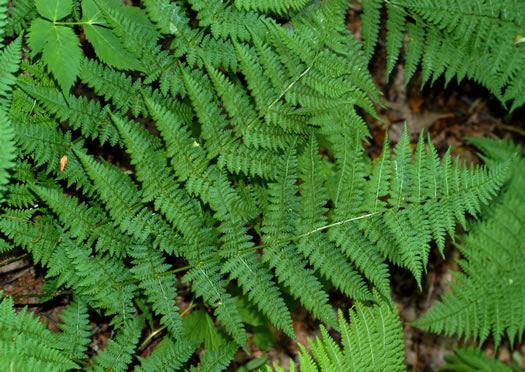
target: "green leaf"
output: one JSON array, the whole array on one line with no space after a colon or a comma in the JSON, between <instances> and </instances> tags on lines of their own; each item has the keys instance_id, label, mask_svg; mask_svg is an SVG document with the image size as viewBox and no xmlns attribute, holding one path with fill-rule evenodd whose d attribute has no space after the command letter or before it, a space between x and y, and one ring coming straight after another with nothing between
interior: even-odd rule
<instances>
[{"instance_id":1,"label":"green leaf","mask_svg":"<svg viewBox=\"0 0 525 372\"><path fill-rule=\"evenodd\" d=\"M43 19L39 18L34 20L29 29L29 35L28 42L31 49L31 56L34 57L43 50L47 43L53 36L54 28L52 23Z\"/></svg>"},{"instance_id":2,"label":"green leaf","mask_svg":"<svg viewBox=\"0 0 525 372\"><path fill-rule=\"evenodd\" d=\"M97 57L108 65L120 69L139 70L141 66L140 63L131 53L124 49L120 41L111 30L100 26L106 25L104 17L93 0L83 0L82 5L83 15L82 22L85 22L83 26L86 38L93 46ZM108 2L108 6L112 8L118 8L118 3L113 2Z\"/></svg>"},{"instance_id":3,"label":"green leaf","mask_svg":"<svg viewBox=\"0 0 525 372\"><path fill-rule=\"evenodd\" d=\"M55 21L59 20L69 15L72 11L72 0L35 0L35 4L38 12L41 16L50 20Z\"/></svg>"},{"instance_id":4,"label":"green leaf","mask_svg":"<svg viewBox=\"0 0 525 372\"><path fill-rule=\"evenodd\" d=\"M79 73L82 54L79 38L75 34L71 28L60 26L55 26L52 38L48 40L43 50L43 59L50 71L56 79L63 91L67 92L74 83Z\"/></svg>"},{"instance_id":5,"label":"green leaf","mask_svg":"<svg viewBox=\"0 0 525 372\"><path fill-rule=\"evenodd\" d=\"M88 24L83 25L86 38L94 47L97 57L108 65L119 69L138 70L142 69L139 60L122 47L119 39L108 29Z\"/></svg>"},{"instance_id":6,"label":"green leaf","mask_svg":"<svg viewBox=\"0 0 525 372\"><path fill-rule=\"evenodd\" d=\"M107 25L105 19L103 15L100 11L96 3L92 0L82 0L82 16L83 22L87 22L90 24L95 24ZM103 2L105 3L106 7L116 9L114 8L119 8L120 4L120 0L107 0Z\"/></svg>"}]
</instances>

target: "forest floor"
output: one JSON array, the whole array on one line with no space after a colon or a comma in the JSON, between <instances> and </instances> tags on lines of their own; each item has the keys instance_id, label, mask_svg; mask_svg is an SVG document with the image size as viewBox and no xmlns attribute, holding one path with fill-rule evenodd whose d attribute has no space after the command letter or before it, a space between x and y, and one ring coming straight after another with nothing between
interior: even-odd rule
<instances>
[{"instance_id":1,"label":"forest floor","mask_svg":"<svg viewBox=\"0 0 525 372\"><path fill-rule=\"evenodd\" d=\"M509 139L521 144L525 143L525 109L520 109L509 116L498 100L488 93L486 89L470 82L463 81L459 85L452 81L446 88L442 79L438 79L431 87L427 85L421 90L420 75L416 75L405 89L403 64L400 63L386 84L384 36L382 34L379 49L371 63L374 80L384 94L381 104L376 106L382 121L366 116L372 137L367 150L373 158L380 153L387 129L391 141L396 143L406 122L414 143L422 129L429 133L441 156L450 146L454 156L460 155L466 163L479 163L475 150L466 140L467 136ZM419 290L410 272L391 266L392 294L403 324L406 364L410 372L436 372L444 362L444 355L451 354L453 345L458 343L455 337L440 336L419 330L407 324L423 315L449 286L449 282L453 280L450 270L459 270L455 260L460 257L458 250L448 241L444 259L434 250L430 255L428 271L423 280L423 291ZM0 289L7 295L14 296L18 306L29 305L31 311L38 313L52 331L58 331L58 318L68 301L68 296L60 296L43 304L39 304L41 289L44 283L44 271L32 263L30 257L20 252L11 253L9 257L0 257ZM293 340L277 332L267 336L266 350L261 348L262 342L249 342L248 348L251 354L239 352L229 371L249 371L245 364L256 359L271 363L276 362L285 368L299 351L298 342L305 344L311 339L319 335L319 323L299 307L292 314L297 339ZM513 359L525 363L525 342L517 346L517 353L512 355L508 342L504 341L500 348L495 352L490 338L483 347L488 356L495 355L501 362L508 363ZM112 335L110 326L100 317L100 323L93 322L93 342L89 345L93 353L105 346ZM361 34L359 1L354 1L348 11L348 27L359 40ZM353 303L333 289L331 293L331 303L346 313ZM152 343L140 354L145 357L156 344ZM178 298L178 305L182 308L188 306L184 298ZM337 332L332 335L337 339ZM468 340L462 343L469 344Z\"/></svg>"}]
</instances>

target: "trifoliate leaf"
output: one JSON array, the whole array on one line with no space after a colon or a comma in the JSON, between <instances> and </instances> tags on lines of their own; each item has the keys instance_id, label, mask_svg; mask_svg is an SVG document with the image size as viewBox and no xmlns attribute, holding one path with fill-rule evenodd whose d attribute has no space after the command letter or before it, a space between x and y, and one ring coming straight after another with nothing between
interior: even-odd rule
<instances>
[{"instance_id":1,"label":"trifoliate leaf","mask_svg":"<svg viewBox=\"0 0 525 372\"><path fill-rule=\"evenodd\" d=\"M108 65L120 69L137 70L141 70L140 61L129 52L123 48L119 39L113 34L111 30L101 27L87 24L83 26L86 38L94 47L97 57Z\"/></svg>"},{"instance_id":2,"label":"trifoliate leaf","mask_svg":"<svg viewBox=\"0 0 525 372\"><path fill-rule=\"evenodd\" d=\"M43 50L43 59L50 71L56 79L63 91L67 92L75 82L79 72L82 53L78 36L74 33L72 29L64 26L55 26L52 37L45 46Z\"/></svg>"},{"instance_id":3,"label":"trifoliate leaf","mask_svg":"<svg viewBox=\"0 0 525 372\"><path fill-rule=\"evenodd\" d=\"M50 20L55 21L59 20L72 13L72 0L35 0L35 4L38 12L41 16Z\"/></svg>"}]
</instances>

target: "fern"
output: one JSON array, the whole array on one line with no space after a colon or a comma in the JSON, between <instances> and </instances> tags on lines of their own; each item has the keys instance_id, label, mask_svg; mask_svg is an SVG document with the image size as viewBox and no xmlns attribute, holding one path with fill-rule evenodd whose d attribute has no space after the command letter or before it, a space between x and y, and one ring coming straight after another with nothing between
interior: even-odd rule
<instances>
[{"instance_id":1,"label":"fern","mask_svg":"<svg viewBox=\"0 0 525 372\"><path fill-rule=\"evenodd\" d=\"M377 305L368 305L358 302L349 312L349 320L348 322L340 309L338 313L341 336L341 345L337 344L325 328L321 326L321 336L309 341L309 352L301 343L299 355L299 370L305 371L405 371L403 346L401 326L397 312L386 302L381 299ZM275 371L282 371L281 367L275 366ZM295 369L292 361L290 371ZM274 369L267 367L267 371L273 371Z\"/></svg>"},{"instance_id":2,"label":"fern","mask_svg":"<svg viewBox=\"0 0 525 372\"><path fill-rule=\"evenodd\" d=\"M460 167L448 151L441 162L431 141L421 136L414 150L406 132L392 151L387 138L380 158L370 161L362 145L370 136L362 112L377 117L374 106L381 96L367 67L377 41L382 2L363 1L364 45L359 44L345 27L347 1L260 1L146 0L143 7L123 6L116 0L62 0L21 2L8 9L0 0L0 35L6 45L0 55L0 143L0 195L3 199L0 218L0 252L21 248L44 268L48 290L71 292L71 300L61 319L60 331L41 352L54 354L68 369L74 359L90 370L175 370L180 369L225 370L239 348L246 349L252 326L245 318L245 307L291 337L295 336L287 295L328 326L339 327L329 297L331 287L358 302L351 314L352 332L341 316L339 325L347 343L342 351L323 330L323 341L315 341L313 358L302 352L303 363L322 368L401 368L398 319L391 307L389 264L407 268L421 285L433 240L443 255L446 234L454 234L457 222L470 227L466 215L488 214L486 205L506 181L513 161L501 161L486 167ZM405 56L409 76L421 64L426 81L441 75L487 78L480 70L471 70L474 59L453 67L448 57L456 50L467 51L502 37L499 33L464 39L470 31L451 18L436 19L424 9L409 2L388 2L387 53L389 74L399 58L404 29L414 39ZM506 101L519 79L521 55L502 47L498 60L495 46L487 46L494 69L486 85L500 89L498 96ZM88 359L90 311L103 314L115 333L106 349ZM149 357L138 357L146 320L160 341ZM506 331L513 337L523 331L519 308L507 307L514 319ZM191 298L195 305L182 315L176 297ZM479 11L465 7L472 15L472 30L483 30L474 23ZM12 317L11 305L0 308L0 317ZM498 7L493 19L512 19ZM27 358L28 368L40 369L39 360ZM28 57L20 64L22 45L27 46ZM205 329L192 336L198 320ZM201 356L198 366L192 365L195 353ZM365 326L374 328L366 341ZM16 349L1 343L0 351ZM381 340L377 349L371 348L377 337ZM416 19L407 23L407 11Z\"/></svg>"},{"instance_id":3,"label":"fern","mask_svg":"<svg viewBox=\"0 0 525 372\"><path fill-rule=\"evenodd\" d=\"M32 313L28 314L27 307L17 314L14 308L12 299L7 298L3 298L0 304L0 324L3 331L0 337L0 347L2 351L2 357L0 362L4 370L44 370L57 371L69 369L78 368L78 365L72 361L71 355L65 352L61 351L60 344L56 338L38 319L34 318Z\"/></svg>"},{"instance_id":4,"label":"fern","mask_svg":"<svg viewBox=\"0 0 525 372\"><path fill-rule=\"evenodd\" d=\"M445 356L447 363L441 367L441 370L445 370L457 371L459 370L467 372L481 371L494 372L508 372L519 371L519 368L510 368L499 361L494 359L489 359L482 351L472 348L468 348L457 348L454 355L450 356Z\"/></svg>"},{"instance_id":5,"label":"fern","mask_svg":"<svg viewBox=\"0 0 525 372\"><path fill-rule=\"evenodd\" d=\"M76 298L70 303L65 311L61 315L61 321L63 322L58 325L62 332L59 334L63 346L62 347L71 359L78 360L86 358L87 345L90 341L90 334L91 336L89 321L88 308L85 302L81 298Z\"/></svg>"},{"instance_id":6,"label":"fern","mask_svg":"<svg viewBox=\"0 0 525 372\"><path fill-rule=\"evenodd\" d=\"M380 11L383 2L387 10L386 30L387 72L388 77L397 61L402 45L402 34L406 24L407 31L406 58L406 84L413 75L416 67L420 63L422 70L423 84L436 81L438 77L443 75L447 84L454 78L460 81L467 77L480 83L490 90L504 104L510 103L510 112L521 106L525 102L517 87L523 83L523 63L525 58L522 45L515 42L514 38L523 33L521 22L525 10L521 2L513 0L480 2L475 0L463 1L451 1L438 3L428 0L407 0L385 1L365 0L363 4L363 39L367 57L371 56L377 42L380 25Z\"/></svg>"},{"instance_id":7,"label":"fern","mask_svg":"<svg viewBox=\"0 0 525 372\"><path fill-rule=\"evenodd\" d=\"M453 273L457 283L451 284L452 290L444 295L441 301L436 304L421 318L414 323L418 327L436 332L455 333L459 336L471 337L482 344L492 332L497 349L505 332L512 345L517 337L520 343L525 329L525 310L518 298L522 298L524 292L523 277L525 270L522 259L523 253L523 216L519 206L523 201L521 192L524 182L523 175L524 161L522 157L516 157L520 150L508 143L477 139L471 140L481 149L491 161L514 158L512 162L513 175L510 181L504 186L501 194L485 211L485 220L468 224L468 234L461 237L461 244L457 246L464 257L458 262L462 272Z\"/></svg>"}]
</instances>

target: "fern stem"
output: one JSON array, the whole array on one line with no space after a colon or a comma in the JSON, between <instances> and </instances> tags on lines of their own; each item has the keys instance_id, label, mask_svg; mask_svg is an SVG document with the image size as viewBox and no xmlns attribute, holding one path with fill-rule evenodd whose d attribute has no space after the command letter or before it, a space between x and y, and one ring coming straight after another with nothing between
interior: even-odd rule
<instances>
[{"instance_id":1,"label":"fern stem","mask_svg":"<svg viewBox=\"0 0 525 372\"><path fill-rule=\"evenodd\" d=\"M375 215L383 213L384 212L375 212L343 220L330 224L320 227L314 229L305 233L283 239L277 240L270 243L266 243L254 246L238 251L238 255L239 255L255 250L268 247L273 246L287 242L297 240L310 235L327 229L333 227L341 225L358 220L374 216ZM221 260L224 257L216 256L215 257L202 261L200 261L196 264L192 265L188 265L169 271L158 274L159 277L176 273L189 270L198 266L217 261ZM130 284L127 281L126 284Z\"/></svg>"}]
</instances>

